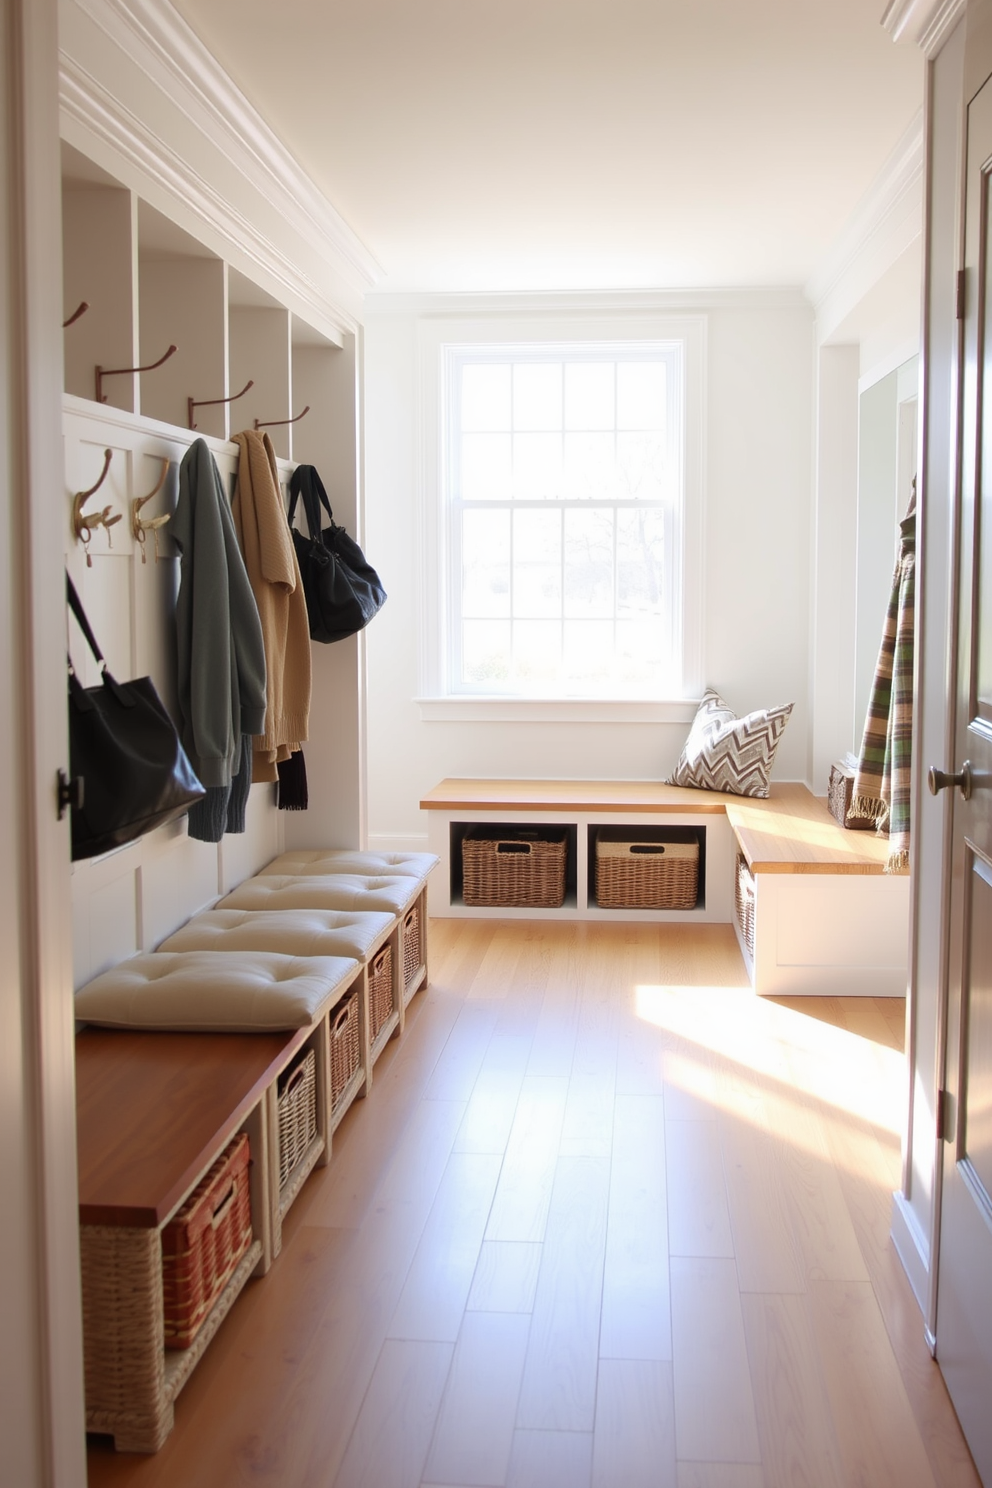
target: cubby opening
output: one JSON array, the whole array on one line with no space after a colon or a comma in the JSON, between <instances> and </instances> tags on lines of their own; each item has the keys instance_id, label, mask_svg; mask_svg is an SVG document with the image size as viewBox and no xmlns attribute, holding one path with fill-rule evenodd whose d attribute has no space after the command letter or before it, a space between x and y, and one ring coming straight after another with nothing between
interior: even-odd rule
<instances>
[{"instance_id":1,"label":"cubby opening","mask_svg":"<svg viewBox=\"0 0 992 1488\"><path fill-rule=\"evenodd\" d=\"M355 494L358 485L356 461L355 410L359 407L357 346L355 336L345 336L340 346L294 314L291 319L291 365L292 412L295 419L307 405L310 413L291 426L291 448L295 462L315 465L322 478L337 522L342 523L354 536L357 516Z\"/></svg>"},{"instance_id":2,"label":"cubby opening","mask_svg":"<svg viewBox=\"0 0 992 1488\"><path fill-rule=\"evenodd\" d=\"M96 400L96 369L133 368L137 363L137 314L136 199L134 194L72 147L62 144L63 322L72 321L64 330L64 386L67 393L91 400ZM103 392L109 405L130 412L137 412L137 378L131 374L107 377Z\"/></svg>"},{"instance_id":3,"label":"cubby opening","mask_svg":"<svg viewBox=\"0 0 992 1488\"><path fill-rule=\"evenodd\" d=\"M236 395L250 382L249 391L229 404L229 422L231 433L253 428L256 420L265 426L277 458L289 460L292 454L290 417L292 388L290 311L234 268L228 269L229 361L230 393Z\"/></svg>"},{"instance_id":4,"label":"cubby opening","mask_svg":"<svg viewBox=\"0 0 992 1488\"><path fill-rule=\"evenodd\" d=\"M575 908L577 901L577 827L559 822L530 822L522 823L502 822L496 823L450 822L450 884L452 904L464 904L464 887L462 845L469 832L477 832L495 840L520 835L547 834L548 838L559 839L564 831L566 841L565 892L564 907ZM507 908L503 912L513 915L513 908Z\"/></svg>"},{"instance_id":5,"label":"cubby opening","mask_svg":"<svg viewBox=\"0 0 992 1488\"><path fill-rule=\"evenodd\" d=\"M646 848L661 847L667 844L695 844L698 848L698 873L695 903L691 907L698 910L705 910L706 856L706 826L590 826L588 830L588 874L587 893L589 906L600 906L597 892L597 842L643 844ZM610 905L604 907L613 908L618 906Z\"/></svg>"},{"instance_id":6,"label":"cubby opening","mask_svg":"<svg viewBox=\"0 0 992 1488\"><path fill-rule=\"evenodd\" d=\"M189 428L189 398L202 403L193 413L197 432L226 440L229 432L228 405L222 401L229 396L227 266L225 262L144 201L138 203L139 364L150 367L174 344L177 350L167 361L140 376L140 413L180 428Z\"/></svg>"}]
</instances>

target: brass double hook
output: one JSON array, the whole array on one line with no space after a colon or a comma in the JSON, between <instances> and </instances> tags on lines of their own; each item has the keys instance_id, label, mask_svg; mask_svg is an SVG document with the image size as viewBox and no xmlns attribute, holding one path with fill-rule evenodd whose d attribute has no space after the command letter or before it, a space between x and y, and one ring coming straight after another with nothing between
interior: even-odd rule
<instances>
[{"instance_id":1,"label":"brass double hook","mask_svg":"<svg viewBox=\"0 0 992 1488\"><path fill-rule=\"evenodd\" d=\"M107 531L108 545L112 547L112 537L110 529L122 519L120 513L111 515L112 509L109 504L100 511L87 513L82 510L85 503L103 484L107 476L114 452L109 448L105 450L103 468L99 477L93 486L74 495L72 510L72 519L73 531L77 541L82 542L86 551L86 562L88 567L92 567L92 559L88 546L96 529L102 527Z\"/></svg>"},{"instance_id":2,"label":"brass double hook","mask_svg":"<svg viewBox=\"0 0 992 1488\"><path fill-rule=\"evenodd\" d=\"M133 536L140 546L142 564L146 563L146 535L150 531L153 535L156 564L159 559L159 532L170 520L169 513L164 513L150 519L142 519L140 514L143 507L157 495L162 488L168 475L170 461L168 456L161 456L162 466L160 475L153 489L145 496L133 499L131 503L131 524Z\"/></svg>"}]
</instances>

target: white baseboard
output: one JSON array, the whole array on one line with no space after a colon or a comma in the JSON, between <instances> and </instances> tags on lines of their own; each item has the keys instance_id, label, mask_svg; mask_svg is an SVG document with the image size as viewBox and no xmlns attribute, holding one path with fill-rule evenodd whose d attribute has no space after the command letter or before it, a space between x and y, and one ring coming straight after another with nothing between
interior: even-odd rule
<instances>
[{"instance_id":1,"label":"white baseboard","mask_svg":"<svg viewBox=\"0 0 992 1488\"><path fill-rule=\"evenodd\" d=\"M417 834L368 833L368 850L378 852L429 852L428 836L426 832Z\"/></svg>"},{"instance_id":2,"label":"white baseboard","mask_svg":"<svg viewBox=\"0 0 992 1488\"><path fill-rule=\"evenodd\" d=\"M927 1312L929 1285L929 1244L920 1226L918 1218L901 1192L893 1194L893 1204L890 1234L897 1252L924 1318Z\"/></svg>"}]
</instances>

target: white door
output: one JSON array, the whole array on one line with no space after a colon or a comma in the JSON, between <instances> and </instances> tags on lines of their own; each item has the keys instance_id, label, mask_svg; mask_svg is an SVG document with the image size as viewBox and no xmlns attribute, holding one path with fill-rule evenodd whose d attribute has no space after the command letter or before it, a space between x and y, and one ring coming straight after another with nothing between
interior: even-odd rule
<instances>
[{"instance_id":1,"label":"white door","mask_svg":"<svg viewBox=\"0 0 992 1488\"><path fill-rule=\"evenodd\" d=\"M958 619L958 667L955 781L943 782L954 791L952 871L950 890L950 974L944 1112L945 1161L943 1166L936 1336L939 1363L983 1482L992 1485L992 923L992 250L992 79L973 100L968 113L961 556ZM984 418L985 381L989 381L989 419Z\"/></svg>"}]
</instances>

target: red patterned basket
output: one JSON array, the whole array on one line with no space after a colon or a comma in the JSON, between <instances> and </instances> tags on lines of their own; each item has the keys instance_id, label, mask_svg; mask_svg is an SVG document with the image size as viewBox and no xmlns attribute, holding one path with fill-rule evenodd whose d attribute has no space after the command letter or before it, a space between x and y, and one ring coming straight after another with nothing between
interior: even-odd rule
<instances>
[{"instance_id":1,"label":"red patterned basket","mask_svg":"<svg viewBox=\"0 0 992 1488\"><path fill-rule=\"evenodd\" d=\"M162 1232L165 1348L180 1349L188 1348L252 1242L252 1232L248 1172L250 1159L248 1136L241 1132L230 1144Z\"/></svg>"}]
</instances>

